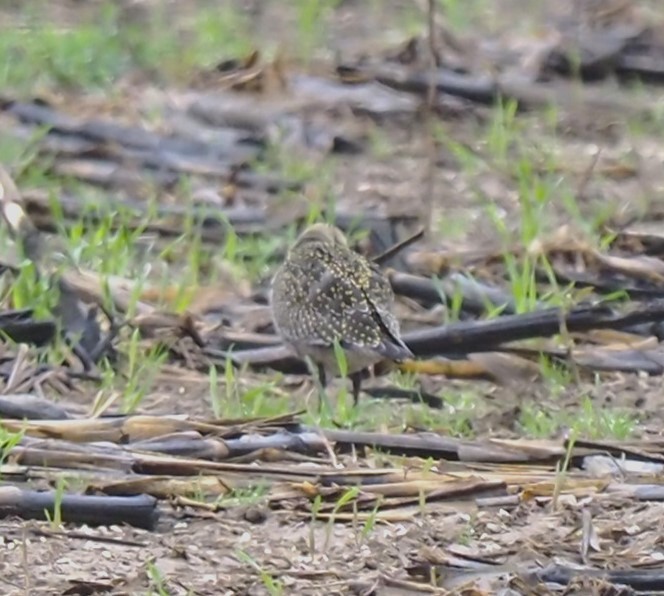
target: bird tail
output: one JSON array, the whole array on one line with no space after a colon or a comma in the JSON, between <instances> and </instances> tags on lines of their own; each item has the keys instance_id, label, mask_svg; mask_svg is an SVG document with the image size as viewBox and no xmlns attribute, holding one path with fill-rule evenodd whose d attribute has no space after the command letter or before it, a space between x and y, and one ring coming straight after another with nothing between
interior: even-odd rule
<instances>
[{"instance_id":1,"label":"bird tail","mask_svg":"<svg viewBox=\"0 0 664 596\"><path fill-rule=\"evenodd\" d=\"M382 341L377 351L384 357L399 362L406 359L414 358L414 354L412 352L400 338L388 339Z\"/></svg>"}]
</instances>

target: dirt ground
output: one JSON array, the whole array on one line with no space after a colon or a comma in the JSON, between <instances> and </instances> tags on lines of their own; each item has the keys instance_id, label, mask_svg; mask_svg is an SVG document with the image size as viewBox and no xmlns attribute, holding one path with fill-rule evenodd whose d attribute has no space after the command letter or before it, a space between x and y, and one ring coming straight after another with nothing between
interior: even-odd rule
<instances>
[{"instance_id":1,"label":"dirt ground","mask_svg":"<svg viewBox=\"0 0 664 596\"><path fill-rule=\"evenodd\" d=\"M659 568L664 551L661 503L636 501L624 493L586 491L579 474L577 490L570 490L553 505L535 492L515 506L482 507L439 503L379 521L365 536L353 523L312 522L300 498L274 508L259 498L226 505L216 511L161 502L161 519L155 532L125 527L66 527L67 536L57 535L47 522L0 519L0 591L6 595L105 594L456 594L632 594L633 590L586 574L565 586L539 580L523 570L548 564L591 564L602 569L617 569L624 563L638 569ZM429 141L421 120L406 118L382 123L376 133L375 122L354 112L332 116L349 131L374 134L375 151L319 159L329 169L330 193L338 198L339 210L393 216L428 208L423 198L433 187L432 234L425 243L429 250L459 250L501 245L505 238L495 230L497 218L512 235L521 207L517 184L492 166L470 174L448 144L443 144L431 175ZM661 377L611 372L585 376L574 385L524 381L506 385L487 380L450 380L440 375L417 380L420 388L457 404L433 413L405 403L363 398L358 419L378 430L425 430L451 436L460 432L455 408L465 415L464 430L477 439L523 437L523 409L555 412L548 438L561 443L585 398L601 409L637 412L633 439L660 439L663 426ZM571 221L564 195L568 188L578 189L578 221L643 219L656 210L664 188L663 149L658 130L623 121L615 112L568 110L560 113L554 139L541 111L517 116L519 135L533 147L534 160L556 159L562 195L546 207L547 230ZM307 67L311 73L324 69L338 50L355 55L393 48L408 38L401 25L408 2L365 3L348 0L328 15L327 42ZM538 2L505 0L473 3L464 13L473 26L461 35L476 40L485 32L485 46L499 39L514 52L531 37L543 36L551 12ZM143 413L211 417L208 377L192 374L190 379L176 378L153 387L140 406ZM444 134L470 151L482 152L490 142L482 131L490 112L451 98L441 107ZM277 1L236 2L251 15L256 46L289 44L297 25L295 13ZM187 89L163 89L132 74L117 87L108 112L134 119L139 107L167 95L176 102L187 95ZM313 394L309 380L289 375L277 378L274 412L302 407ZM99 7L64 1L50 3L50 19L64 25ZM95 388L89 387L65 400L72 411L87 412ZM148 18L156 2L124 2L128 18ZM81 113L91 113L105 98L99 93L79 96ZM173 19L189 19L198 3L171 3ZM0 8L5 22L21 23L22 14L17 2ZM276 379L268 371L240 380L249 388ZM585 175L599 147L601 173L588 180ZM444 569L437 578L416 568L425 563ZM654 3L644 3L650 17L664 16ZM500 561L491 571L467 562ZM61 107L76 93L69 90L54 100ZM404 329L418 327L417 317L411 312ZM659 87L649 88L650 99L662 97ZM592 515L592 531L588 548L587 516ZM379 377L369 382L375 386L391 383ZM422 12L422 34L426 33L426 14ZM333 381L333 395L344 383ZM480 51L473 63L483 64Z\"/></svg>"}]
</instances>

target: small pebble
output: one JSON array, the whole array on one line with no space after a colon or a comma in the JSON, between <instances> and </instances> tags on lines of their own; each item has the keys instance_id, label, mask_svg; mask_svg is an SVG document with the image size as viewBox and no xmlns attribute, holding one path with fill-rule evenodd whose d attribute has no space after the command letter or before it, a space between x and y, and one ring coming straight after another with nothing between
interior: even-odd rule
<instances>
[{"instance_id":1,"label":"small pebble","mask_svg":"<svg viewBox=\"0 0 664 596\"><path fill-rule=\"evenodd\" d=\"M248 507L245 511L243 515L244 519L249 522L255 524L260 524L264 522L267 517L266 512L264 508L254 507Z\"/></svg>"}]
</instances>

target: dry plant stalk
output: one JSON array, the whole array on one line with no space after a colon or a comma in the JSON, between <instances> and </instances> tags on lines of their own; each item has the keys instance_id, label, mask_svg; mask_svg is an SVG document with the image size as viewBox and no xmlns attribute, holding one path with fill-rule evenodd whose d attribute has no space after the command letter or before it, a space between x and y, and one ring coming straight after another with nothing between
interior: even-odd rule
<instances>
[{"instance_id":1,"label":"dry plant stalk","mask_svg":"<svg viewBox=\"0 0 664 596\"><path fill-rule=\"evenodd\" d=\"M430 235L432 231L434 204L434 186L437 146L434 131L434 110L436 98L436 72L441 60L437 45L435 30L435 8L436 0L428 0L427 14L428 28L428 39L429 77L424 110L424 124L427 137L427 161L425 177L423 220L426 236Z\"/></svg>"}]
</instances>

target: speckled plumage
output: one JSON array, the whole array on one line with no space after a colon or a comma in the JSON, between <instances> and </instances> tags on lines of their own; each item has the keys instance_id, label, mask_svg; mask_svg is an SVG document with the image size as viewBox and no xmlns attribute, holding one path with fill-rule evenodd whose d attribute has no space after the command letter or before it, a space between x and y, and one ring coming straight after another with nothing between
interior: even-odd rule
<instances>
[{"instance_id":1,"label":"speckled plumage","mask_svg":"<svg viewBox=\"0 0 664 596\"><path fill-rule=\"evenodd\" d=\"M398 321L391 312L394 296L389 282L377 266L350 249L342 232L337 228L324 224L316 224L306 229L297 240L273 279L272 288L272 313L277 331L300 357L310 357L319 367L319 371L339 375L339 369L333 343L337 340L346 354L347 372L351 376L385 358L398 361L413 355L401 340ZM354 392L359 390L359 380L353 379Z\"/></svg>"}]
</instances>

